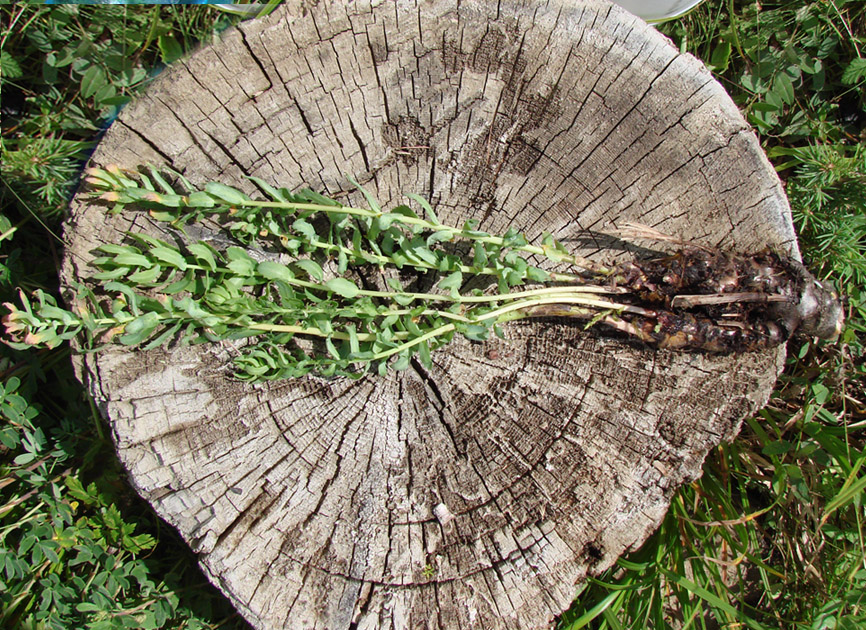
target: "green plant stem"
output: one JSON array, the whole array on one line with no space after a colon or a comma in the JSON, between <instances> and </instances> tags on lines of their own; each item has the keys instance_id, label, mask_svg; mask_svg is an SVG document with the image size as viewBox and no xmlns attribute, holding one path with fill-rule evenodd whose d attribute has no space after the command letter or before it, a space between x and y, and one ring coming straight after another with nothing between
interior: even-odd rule
<instances>
[{"instance_id":1,"label":"green plant stem","mask_svg":"<svg viewBox=\"0 0 866 630\"><path fill-rule=\"evenodd\" d=\"M310 240L309 245L327 252L341 252L349 256L360 258L372 264L383 266L394 263L391 259L385 256L366 251L349 248L342 245L332 244L317 240ZM580 275L557 272L547 272L551 281L560 282L575 282L582 283L587 281ZM497 275L498 271L490 267L477 268L462 264L457 264L456 269L466 274ZM413 261L412 265L417 268L434 271L438 270L435 265L421 261Z\"/></svg>"},{"instance_id":2,"label":"green plant stem","mask_svg":"<svg viewBox=\"0 0 866 630\"><path fill-rule=\"evenodd\" d=\"M398 297L409 298L420 301L462 303L487 303L540 295L577 294L625 294L627 290L593 285L580 285L578 286L551 287L494 295L461 295L407 292L382 291L362 289L358 290L357 296L380 298L393 300ZM294 278L290 280L283 280L288 285L300 288L329 292L334 292L323 284ZM178 271L192 270L219 273L232 273L230 269L223 267L212 268L188 263L185 268Z\"/></svg>"},{"instance_id":3,"label":"green plant stem","mask_svg":"<svg viewBox=\"0 0 866 630\"><path fill-rule=\"evenodd\" d=\"M374 354L371 360L376 361L388 358L393 355L407 350L424 342L447 334L456 330L455 324L447 324L430 331L420 336L414 338L399 346Z\"/></svg>"},{"instance_id":4,"label":"green plant stem","mask_svg":"<svg viewBox=\"0 0 866 630\"><path fill-rule=\"evenodd\" d=\"M472 241L502 247L506 247L505 238L487 234L483 235L444 224L436 223L417 217L410 217L396 213L388 213L350 206L333 206L320 204L293 202L259 201L248 200L235 205L235 207L248 207L317 212L329 214L346 214L365 218L378 219L387 216L394 221L409 226L414 226L435 232L447 231ZM545 246L515 245L513 249L563 262L567 262L585 270L605 275L611 274L611 270L585 258L570 254L558 253Z\"/></svg>"},{"instance_id":5,"label":"green plant stem","mask_svg":"<svg viewBox=\"0 0 866 630\"><path fill-rule=\"evenodd\" d=\"M454 301L478 302L509 301L509 304L475 317L461 315L441 310L427 309L416 315L436 316L466 323L489 321L507 321L500 318L518 311L529 311L540 306L570 304L588 307L584 315L590 316L592 308L643 314L648 314L648 310L635 306L621 304L552 288L519 292L505 296L464 296ZM337 331L326 332L316 327L261 322L243 323L218 313L208 314L221 319L224 324L235 325L239 328L264 332L286 333L344 340L349 340L351 335ZM97 318L87 321L79 318L58 322L55 327L63 326L69 328L80 326L95 330L123 326L135 320L139 315L130 314L125 317ZM163 325L195 321L194 318L177 313L155 313ZM398 316L412 313L411 309L388 309L377 313L376 317ZM357 333L358 341L375 341L377 336L371 333ZM408 333L396 332L397 338L406 338ZM508 321L521 318L509 316ZM432 336L444 334L449 330Z\"/></svg>"}]
</instances>

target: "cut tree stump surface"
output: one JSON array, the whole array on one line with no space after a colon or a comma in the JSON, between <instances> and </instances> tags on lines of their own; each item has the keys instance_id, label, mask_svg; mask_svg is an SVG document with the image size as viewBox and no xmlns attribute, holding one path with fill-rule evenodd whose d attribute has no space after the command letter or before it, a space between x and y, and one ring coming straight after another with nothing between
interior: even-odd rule
<instances>
[{"instance_id":1,"label":"cut tree stump surface","mask_svg":"<svg viewBox=\"0 0 866 630\"><path fill-rule=\"evenodd\" d=\"M735 435L741 419L765 403L781 367L784 349L730 356L669 353L552 320L504 325L505 338L475 344L460 339L433 354L433 367L354 380L306 378L251 386L231 379L229 362L238 350L229 344L137 351L117 347L81 357L81 374L107 418L133 485L198 553L204 570L256 628L436 628L449 629L544 628L570 604L580 582L640 545L660 522L677 487L699 476L706 452ZM430 199L444 223L459 224L471 217L494 234L513 226L535 242L547 231L577 253L608 262L635 254L604 235L623 221L640 222L685 239L749 253L770 246L797 256L788 207L780 183L734 104L702 65L639 20L602 1L403 2L345 3L323 0L303 10L293 5L224 33L221 41L170 67L118 117L93 156L95 165L172 165L197 185L217 179L255 193L245 175L361 201L345 175L354 175L388 208L415 192ZM145 213L107 217L105 209L76 197L67 227L66 285L85 277L96 245L120 242L128 229L160 233ZM222 247L221 236L202 230L200 235Z\"/></svg>"}]
</instances>

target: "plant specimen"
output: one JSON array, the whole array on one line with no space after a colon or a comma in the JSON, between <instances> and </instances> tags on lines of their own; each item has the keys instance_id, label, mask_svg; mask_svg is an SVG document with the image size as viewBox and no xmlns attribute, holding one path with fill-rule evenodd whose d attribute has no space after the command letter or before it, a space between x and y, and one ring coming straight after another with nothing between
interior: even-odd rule
<instances>
[{"instance_id":1,"label":"plant specimen","mask_svg":"<svg viewBox=\"0 0 866 630\"><path fill-rule=\"evenodd\" d=\"M235 244L221 251L201 240L181 248L147 234L129 234L132 244L102 244L93 263L98 290L79 285L70 310L60 309L49 295L38 291L31 302L22 292L22 308L7 303L6 329L15 344L52 346L81 335L85 349L93 350L110 341L153 348L175 339L197 342L256 337L234 361L237 377L247 380L287 378L309 374L358 377L371 370L405 369L413 355L429 366L430 352L460 334L471 340L482 340L506 322L529 317L568 317L605 325L659 347L716 352L748 351L785 341L795 330L830 339L840 333L841 309L834 291L813 279L800 263L772 253L742 256L692 246L660 259L628 262L609 268L573 255L548 234L535 246L512 228L501 237L479 230L472 220L459 227L443 224L425 199L410 195L424 211L423 218L405 204L387 212L359 185L369 207L349 207L307 189L296 193L250 178L271 199L255 201L239 190L214 181L199 191L179 173L173 185L158 170L128 172L116 167L87 170L92 198L113 205L113 213L128 208L149 209L151 216L180 231L188 222L216 218L243 248ZM570 267L568 272L546 271L529 263L528 254ZM665 236L641 226L631 228L636 236L665 241ZM260 244L278 249L283 255L252 254ZM418 287L430 276L439 279L429 291ZM496 287L491 291L472 285L485 278Z\"/></svg>"}]
</instances>

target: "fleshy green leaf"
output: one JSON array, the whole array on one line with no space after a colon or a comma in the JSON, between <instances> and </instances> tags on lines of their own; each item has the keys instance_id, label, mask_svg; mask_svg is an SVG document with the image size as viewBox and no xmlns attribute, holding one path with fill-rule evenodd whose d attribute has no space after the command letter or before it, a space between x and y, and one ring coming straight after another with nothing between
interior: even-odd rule
<instances>
[{"instance_id":1,"label":"fleshy green leaf","mask_svg":"<svg viewBox=\"0 0 866 630\"><path fill-rule=\"evenodd\" d=\"M116 280L125 276L130 271L130 267L119 266L112 269L99 272L92 275L93 279L98 280Z\"/></svg>"},{"instance_id":2,"label":"fleshy green leaf","mask_svg":"<svg viewBox=\"0 0 866 630\"><path fill-rule=\"evenodd\" d=\"M395 371L402 371L406 370L409 366L410 360L408 353L404 353L400 354L396 360L391 364L391 368Z\"/></svg>"},{"instance_id":3,"label":"fleshy green leaf","mask_svg":"<svg viewBox=\"0 0 866 630\"><path fill-rule=\"evenodd\" d=\"M174 306L186 312L189 316L205 326L214 326L220 323L220 319L211 313L205 310L194 300L188 296L184 298L173 300Z\"/></svg>"},{"instance_id":4,"label":"fleshy green leaf","mask_svg":"<svg viewBox=\"0 0 866 630\"><path fill-rule=\"evenodd\" d=\"M429 219L429 221L435 225L440 225L440 222L428 200L421 196L416 194L408 194L407 196L418 203L423 208Z\"/></svg>"},{"instance_id":5,"label":"fleshy green leaf","mask_svg":"<svg viewBox=\"0 0 866 630\"><path fill-rule=\"evenodd\" d=\"M147 268L151 267L153 263L148 258L143 255L138 253L125 252L116 255L114 258L114 262L119 265L128 266L135 266Z\"/></svg>"},{"instance_id":6,"label":"fleshy green leaf","mask_svg":"<svg viewBox=\"0 0 866 630\"><path fill-rule=\"evenodd\" d=\"M393 213L385 213L376 218L375 223L375 229L379 231L384 231L388 229L393 223L401 218L401 215Z\"/></svg>"},{"instance_id":7,"label":"fleshy green leaf","mask_svg":"<svg viewBox=\"0 0 866 630\"><path fill-rule=\"evenodd\" d=\"M208 267L212 271L216 271L217 266L213 250L203 242L199 242L188 245L188 248L191 254L201 263Z\"/></svg>"},{"instance_id":8,"label":"fleshy green leaf","mask_svg":"<svg viewBox=\"0 0 866 630\"><path fill-rule=\"evenodd\" d=\"M153 247L150 253L159 260L167 263L183 271L187 269L187 262L183 255L176 250L170 249L166 247Z\"/></svg>"},{"instance_id":9,"label":"fleshy green leaf","mask_svg":"<svg viewBox=\"0 0 866 630\"><path fill-rule=\"evenodd\" d=\"M138 249L128 245L105 244L98 246L97 250L105 253L113 255L123 253L141 253Z\"/></svg>"},{"instance_id":10,"label":"fleshy green leaf","mask_svg":"<svg viewBox=\"0 0 866 630\"><path fill-rule=\"evenodd\" d=\"M381 213L381 208L378 203L374 196L362 186L352 177L348 177L349 181L360 191L365 198L369 207L372 211L377 213Z\"/></svg>"},{"instance_id":11,"label":"fleshy green leaf","mask_svg":"<svg viewBox=\"0 0 866 630\"><path fill-rule=\"evenodd\" d=\"M543 270L536 267L529 266L526 270L526 278L532 282L543 283L549 281L550 277L549 273Z\"/></svg>"},{"instance_id":12,"label":"fleshy green leaf","mask_svg":"<svg viewBox=\"0 0 866 630\"><path fill-rule=\"evenodd\" d=\"M487 265L489 260L488 255L482 243L476 241L473 246L474 251L473 264L476 268L483 268Z\"/></svg>"},{"instance_id":13,"label":"fleshy green leaf","mask_svg":"<svg viewBox=\"0 0 866 630\"><path fill-rule=\"evenodd\" d=\"M417 346L418 356L419 360L424 367L428 369L432 368L432 361L429 344L426 340Z\"/></svg>"},{"instance_id":14,"label":"fleshy green leaf","mask_svg":"<svg viewBox=\"0 0 866 630\"><path fill-rule=\"evenodd\" d=\"M391 210L391 214L397 214L405 217L414 218L418 218L417 214L408 206L404 205L400 205Z\"/></svg>"},{"instance_id":15,"label":"fleshy green leaf","mask_svg":"<svg viewBox=\"0 0 866 630\"><path fill-rule=\"evenodd\" d=\"M186 198L185 205L189 207L198 208L210 208L215 207L216 203L213 197L202 191L197 191L192 193Z\"/></svg>"},{"instance_id":16,"label":"fleshy green leaf","mask_svg":"<svg viewBox=\"0 0 866 630\"><path fill-rule=\"evenodd\" d=\"M227 267L240 276L251 276L256 268L256 262L240 247L233 246L226 249L226 254L229 260Z\"/></svg>"},{"instance_id":17,"label":"fleshy green leaf","mask_svg":"<svg viewBox=\"0 0 866 630\"><path fill-rule=\"evenodd\" d=\"M360 293L360 289L352 282L344 278L335 278L325 283L324 286L329 290L343 297L350 299L355 297Z\"/></svg>"},{"instance_id":18,"label":"fleshy green leaf","mask_svg":"<svg viewBox=\"0 0 866 630\"><path fill-rule=\"evenodd\" d=\"M286 195L280 190L276 189L264 180L254 176L247 176L247 178L255 183L262 190L275 201L280 202L285 202L289 201Z\"/></svg>"},{"instance_id":19,"label":"fleshy green leaf","mask_svg":"<svg viewBox=\"0 0 866 630\"><path fill-rule=\"evenodd\" d=\"M339 360L342 358L339 351L333 341L331 337L326 337L325 341L328 352L334 359Z\"/></svg>"},{"instance_id":20,"label":"fleshy green leaf","mask_svg":"<svg viewBox=\"0 0 866 630\"><path fill-rule=\"evenodd\" d=\"M469 341L483 341L487 339L489 335L489 329L483 325L473 324L468 324L461 332Z\"/></svg>"},{"instance_id":21,"label":"fleshy green leaf","mask_svg":"<svg viewBox=\"0 0 866 630\"><path fill-rule=\"evenodd\" d=\"M124 334L118 337L118 341L124 345L137 345L149 337L160 323L160 317L155 313L149 312L139 316L127 324L124 329Z\"/></svg>"},{"instance_id":22,"label":"fleshy green leaf","mask_svg":"<svg viewBox=\"0 0 866 630\"><path fill-rule=\"evenodd\" d=\"M257 274L269 280L281 280L287 282L289 282L294 279L294 276L289 268L279 263L271 261L263 261L257 264L256 270Z\"/></svg>"},{"instance_id":23,"label":"fleshy green leaf","mask_svg":"<svg viewBox=\"0 0 866 630\"><path fill-rule=\"evenodd\" d=\"M346 331L349 335L349 339L350 351L352 355L356 355L360 351L360 347L358 335L355 326L351 324L347 324Z\"/></svg>"},{"instance_id":24,"label":"fleshy green leaf","mask_svg":"<svg viewBox=\"0 0 866 630\"><path fill-rule=\"evenodd\" d=\"M205 191L212 196L229 204L242 205L250 199L245 194L238 190L218 182L210 182L205 187Z\"/></svg>"},{"instance_id":25,"label":"fleshy green leaf","mask_svg":"<svg viewBox=\"0 0 866 630\"><path fill-rule=\"evenodd\" d=\"M309 259L299 259L292 263L292 266L304 272L312 279L318 282L322 282L324 278L322 267L314 261Z\"/></svg>"},{"instance_id":26,"label":"fleshy green leaf","mask_svg":"<svg viewBox=\"0 0 866 630\"><path fill-rule=\"evenodd\" d=\"M297 219L292 225L293 230L310 240L317 240L317 234L314 227L307 221L303 219Z\"/></svg>"},{"instance_id":27,"label":"fleshy green leaf","mask_svg":"<svg viewBox=\"0 0 866 630\"><path fill-rule=\"evenodd\" d=\"M149 166L149 171L153 179L162 190L166 194L176 194L175 190L172 187L162 176L157 169Z\"/></svg>"},{"instance_id":28,"label":"fleshy green leaf","mask_svg":"<svg viewBox=\"0 0 866 630\"><path fill-rule=\"evenodd\" d=\"M452 239L456 231L450 230L440 230L430 235L426 240L427 246L432 247L435 243L444 241L448 241Z\"/></svg>"},{"instance_id":29,"label":"fleshy green leaf","mask_svg":"<svg viewBox=\"0 0 866 630\"><path fill-rule=\"evenodd\" d=\"M448 275L438 283L438 287L443 290L455 293L459 290L463 282L463 276L462 272L458 270Z\"/></svg>"},{"instance_id":30,"label":"fleshy green leaf","mask_svg":"<svg viewBox=\"0 0 866 630\"><path fill-rule=\"evenodd\" d=\"M144 285L156 283L162 274L162 268L158 266L155 266L149 269L142 269L128 276L129 281Z\"/></svg>"}]
</instances>

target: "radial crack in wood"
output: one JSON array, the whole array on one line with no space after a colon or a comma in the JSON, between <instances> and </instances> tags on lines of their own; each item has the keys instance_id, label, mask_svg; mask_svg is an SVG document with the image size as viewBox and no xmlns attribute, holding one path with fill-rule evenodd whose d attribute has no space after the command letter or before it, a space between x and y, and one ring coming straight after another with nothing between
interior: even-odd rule
<instances>
[{"instance_id":1,"label":"radial crack in wood","mask_svg":"<svg viewBox=\"0 0 866 630\"><path fill-rule=\"evenodd\" d=\"M308 378L250 386L233 380L227 364L238 349L229 344L137 351L114 348L80 358L80 370L111 426L132 484L198 553L204 570L257 628L542 628L569 605L581 580L610 566L619 555L640 545L660 522L676 487L697 477L707 451L735 435L741 419L765 403L780 368L784 350L725 357L657 351L558 321L504 325L505 338L477 344L458 340L434 354L432 367L354 381ZM608 237L620 223L635 222L705 244L755 253L768 246L797 256L788 207L778 180L732 101L699 63L632 16L602 1L405 2L345 3L322 0L311 7L283 6L266 19L251 21L169 69L120 115L92 157L97 165L169 164L198 185L215 179L255 192L245 174L290 187L306 186L360 203L346 175L354 175L389 208L414 192L429 197L443 221L457 225L472 217L494 234L515 227L535 242L547 231L578 254L609 262L641 250ZM94 246L122 241L127 230L161 231L145 214L111 217L79 195L72 204L64 276L67 287L88 276ZM225 247L224 236L195 227L218 247Z\"/></svg>"}]
</instances>

